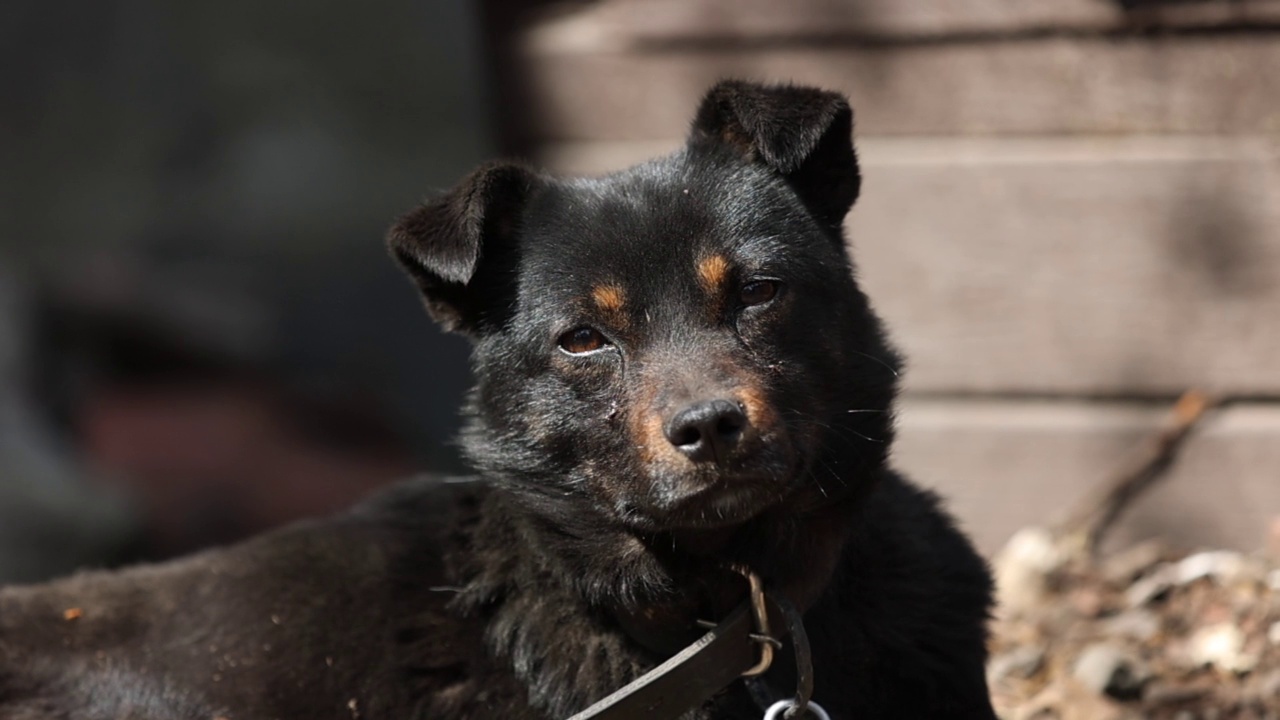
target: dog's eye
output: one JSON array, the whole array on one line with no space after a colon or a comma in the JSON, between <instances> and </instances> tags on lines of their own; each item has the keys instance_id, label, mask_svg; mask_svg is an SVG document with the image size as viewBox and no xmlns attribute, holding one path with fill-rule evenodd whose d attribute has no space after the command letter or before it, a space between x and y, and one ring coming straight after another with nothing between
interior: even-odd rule
<instances>
[{"instance_id":1,"label":"dog's eye","mask_svg":"<svg viewBox=\"0 0 1280 720\"><path fill-rule=\"evenodd\" d=\"M589 353L603 348L609 341L598 331L589 327L581 327L565 333L559 337L558 344L560 349L569 354L577 355Z\"/></svg>"},{"instance_id":2,"label":"dog's eye","mask_svg":"<svg viewBox=\"0 0 1280 720\"><path fill-rule=\"evenodd\" d=\"M773 299L777 294L779 287L779 283L771 280L758 280L746 283L740 290L740 301L745 306L760 305Z\"/></svg>"}]
</instances>

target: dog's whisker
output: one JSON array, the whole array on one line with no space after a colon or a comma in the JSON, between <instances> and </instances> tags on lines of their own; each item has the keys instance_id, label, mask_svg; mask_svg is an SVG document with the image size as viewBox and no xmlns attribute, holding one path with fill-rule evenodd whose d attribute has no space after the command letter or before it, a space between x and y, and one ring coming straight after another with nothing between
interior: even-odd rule
<instances>
[{"instance_id":1,"label":"dog's whisker","mask_svg":"<svg viewBox=\"0 0 1280 720\"><path fill-rule=\"evenodd\" d=\"M824 498L829 497L828 493L817 478L816 476L812 476L814 481L815 486L816 486Z\"/></svg>"},{"instance_id":2,"label":"dog's whisker","mask_svg":"<svg viewBox=\"0 0 1280 720\"><path fill-rule=\"evenodd\" d=\"M877 363L890 371L895 378L900 378L900 374L899 371L882 359L868 353L856 350L851 351L856 354L867 358Z\"/></svg>"}]
</instances>

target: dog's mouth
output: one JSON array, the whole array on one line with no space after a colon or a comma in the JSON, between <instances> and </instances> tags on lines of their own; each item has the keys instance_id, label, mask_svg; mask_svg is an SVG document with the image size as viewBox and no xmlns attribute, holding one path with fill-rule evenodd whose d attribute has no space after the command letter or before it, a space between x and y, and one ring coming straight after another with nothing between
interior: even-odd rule
<instances>
[{"instance_id":1,"label":"dog's mouth","mask_svg":"<svg viewBox=\"0 0 1280 720\"><path fill-rule=\"evenodd\" d=\"M675 481L654 483L646 497L620 503L620 515L633 524L649 530L708 529L728 527L743 523L784 500L791 484L772 474L736 474L719 474L709 481L697 483Z\"/></svg>"}]
</instances>

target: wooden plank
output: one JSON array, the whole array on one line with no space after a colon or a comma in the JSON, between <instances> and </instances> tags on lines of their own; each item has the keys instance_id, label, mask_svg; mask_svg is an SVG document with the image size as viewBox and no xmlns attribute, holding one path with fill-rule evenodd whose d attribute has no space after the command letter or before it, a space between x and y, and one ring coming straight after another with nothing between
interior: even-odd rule
<instances>
[{"instance_id":1,"label":"wooden plank","mask_svg":"<svg viewBox=\"0 0 1280 720\"><path fill-rule=\"evenodd\" d=\"M687 51L631 54L527 55L518 62L533 104L510 109L527 118L526 141L665 139L683 134L699 98L712 83L724 77L787 80L843 90L852 98L860 131L866 135L946 135L1128 133L1280 133L1280 92L1276 92L1275 68L1280 68L1280 44L1272 34L1111 39L1050 38L1034 41L906 46Z\"/></svg>"},{"instance_id":2,"label":"wooden plank","mask_svg":"<svg viewBox=\"0 0 1280 720\"><path fill-rule=\"evenodd\" d=\"M612 52L657 46L718 42L827 41L836 38L905 40L954 35L971 37L1058 32L1111 32L1135 29L1265 25L1280 20L1280 3L1273 0L1211 0L1207 2L1150 3L1126 9L1123 4L1093 0L860 0L856 2L829 0L606 0L574 12L559 12L527 30L525 48L540 53Z\"/></svg>"},{"instance_id":3,"label":"wooden plank","mask_svg":"<svg viewBox=\"0 0 1280 720\"><path fill-rule=\"evenodd\" d=\"M1164 138L1131 138L859 140L866 182L848 227L863 284L909 359L907 386L918 393L1173 395L1191 386L1237 395L1280 395L1280 209L1280 142L1265 138ZM679 146L676 141L547 147L543 159L560 171L593 173L620 167Z\"/></svg>"},{"instance_id":4,"label":"wooden plank","mask_svg":"<svg viewBox=\"0 0 1280 720\"><path fill-rule=\"evenodd\" d=\"M1022 0L938 0L906 3L895 0L866 0L859 2L808 0L780 3L775 0L616 0L596 3L579 12L560 13L529 28L524 46L538 53L614 52L655 47L704 43L779 41L884 40L912 40L960 35L973 38L1056 32L1104 33L1157 28L1269 27L1280 19L1280 4L1272 0L1223 0L1193 3L1149 3L1130 7L1093 0L1062 0L1055 2L1026 2Z\"/></svg>"},{"instance_id":5,"label":"wooden plank","mask_svg":"<svg viewBox=\"0 0 1280 720\"><path fill-rule=\"evenodd\" d=\"M1156 429L1167 410L1162 406L1113 403L1056 402L928 401L907 399L902 408L895 462L916 481L939 490L985 554L997 551L1013 532L1025 525L1049 523L1111 474L1134 445ZM1116 527L1107 544L1113 547L1157 535L1186 547L1231 547L1250 550L1263 546L1269 521L1280 515L1280 404L1244 404L1216 412L1188 441L1168 477L1133 506Z\"/></svg>"},{"instance_id":6,"label":"wooden plank","mask_svg":"<svg viewBox=\"0 0 1280 720\"><path fill-rule=\"evenodd\" d=\"M579 12L560 14L529 28L525 47L540 53L611 52L656 43L724 38L750 39L840 34L879 35L955 32L1014 31L1028 27L1093 28L1112 26L1123 20L1123 13L1109 5L1091 0L1065 0L1053 3L1006 0L964 0L903 3L899 0L874 0L857 2L750 0L613 0L594 4Z\"/></svg>"},{"instance_id":7,"label":"wooden plank","mask_svg":"<svg viewBox=\"0 0 1280 720\"><path fill-rule=\"evenodd\" d=\"M1160 142L1066 140L1058 142L939 142L868 151L865 191L848 225L864 284L912 361L907 384L916 390L1049 394L1177 394L1193 384L1218 393L1280 396L1280 202L1280 152L1267 140Z\"/></svg>"}]
</instances>

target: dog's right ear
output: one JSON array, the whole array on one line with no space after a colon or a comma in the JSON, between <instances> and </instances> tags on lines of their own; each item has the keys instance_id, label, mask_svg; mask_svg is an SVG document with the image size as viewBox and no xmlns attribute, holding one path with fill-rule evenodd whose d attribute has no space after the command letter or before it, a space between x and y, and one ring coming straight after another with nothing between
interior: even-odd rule
<instances>
[{"instance_id":1,"label":"dog's right ear","mask_svg":"<svg viewBox=\"0 0 1280 720\"><path fill-rule=\"evenodd\" d=\"M514 287L509 287L517 252L516 243L520 213L537 176L521 165L499 162L482 166L444 195L423 204L401 217L388 233L387 243L391 253L418 285L430 315L447 329L473 335L501 322L504 311L509 310Z\"/></svg>"}]
</instances>

